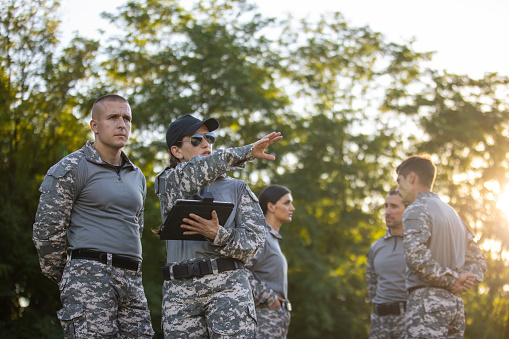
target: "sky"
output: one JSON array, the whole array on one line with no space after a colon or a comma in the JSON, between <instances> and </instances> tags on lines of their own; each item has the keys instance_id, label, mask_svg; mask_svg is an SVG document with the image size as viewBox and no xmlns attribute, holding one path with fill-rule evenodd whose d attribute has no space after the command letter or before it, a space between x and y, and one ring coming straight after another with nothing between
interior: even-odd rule
<instances>
[{"instance_id":1,"label":"sky","mask_svg":"<svg viewBox=\"0 0 509 339\"><path fill-rule=\"evenodd\" d=\"M393 42L402 43L414 40L414 49L422 52L435 51L430 67L439 70L446 70L451 73L464 74L474 78L480 78L486 73L496 72L502 75L509 75L509 45L505 39L509 31L509 21L507 17L509 10L509 0L431 0L425 1L397 0L254 0L261 12L268 16L282 17L289 13L297 18L304 17L314 18L321 14L340 11L352 26L369 26L372 30L380 32ZM127 0L61 0L62 29L64 41L72 36L72 32L77 31L84 37L99 38L98 30L102 29L108 32L114 28L98 15L103 11L112 12L118 6L123 4Z\"/></svg>"},{"instance_id":2,"label":"sky","mask_svg":"<svg viewBox=\"0 0 509 339\"><path fill-rule=\"evenodd\" d=\"M436 70L465 75L475 78L480 78L487 73L497 72L501 75L509 76L509 44L506 39L509 32L509 21L507 17L509 10L509 0L430 0L424 1L404 0L254 0L261 12L267 16L284 17L289 13L296 18L307 17L315 17L328 12L341 12L349 24L356 27L368 26L374 31L382 32L391 42L403 43L413 40L414 49L421 52L435 52L430 67ZM127 0L61 0L62 36L64 43L72 37L74 31L78 31L81 36L92 38L99 38L98 29L110 31L115 28L99 17L101 12L114 12L116 8ZM509 184L504 190L505 197L499 199L502 206L509 206Z\"/></svg>"}]
</instances>

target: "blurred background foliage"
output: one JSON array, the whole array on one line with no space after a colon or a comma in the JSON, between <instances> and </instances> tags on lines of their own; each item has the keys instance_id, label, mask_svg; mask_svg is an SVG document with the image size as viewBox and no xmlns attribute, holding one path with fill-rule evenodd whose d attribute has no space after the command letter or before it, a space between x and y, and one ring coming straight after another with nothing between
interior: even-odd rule
<instances>
[{"instance_id":1,"label":"blurred background foliage","mask_svg":"<svg viewBox=\"0 0 509 339\"><path fill-rule=\"evenodd\" d=\"M170 122L183 113L219 119L221 127L216 148L250 144L272 130L282 131L284 139L269 150L278 158L273 162L256 161L230 175L248 181L255 194L270 182L288 186L292 190L296 208L293 221L282 228L283 249L289 263L289 293L293 309L289 338L367 338L371 307L365 284L365 255L371 243L384 234L383 200L387 192L396 187L394 168L404 157L416 153L430 153L439 168L435 189L470 224L489 263L484 283L464 296L467 314L466 338L509 338L509 222L500 198L508 182L509 122L508 76L488 73L480 80L423 67L434 55L414 50L412 43L396 44L368 27L351 27L341 13L324 14L319 20L265 18L250 0L161 1L149 0L128 1L113 13L103 13L121 32L103 42L76 36L64 47L59 40L58 0L0 0L0 177L0 224L2 228L0 267L0 332L3 338L55 338L63 336L55 314L60 304L57 286L41 275L30 235L39 196L38 187L49 167L93 137L88 126L90 109L97 96L115 92L128 98L133 112L133 138L126 152L146 175L148 184L143 242L144 282L156 334L160 338L161 268L165 264L165 245L150 231L162 222L152 180L169 162L163 134Z\"/></svg>"}]
</instances>

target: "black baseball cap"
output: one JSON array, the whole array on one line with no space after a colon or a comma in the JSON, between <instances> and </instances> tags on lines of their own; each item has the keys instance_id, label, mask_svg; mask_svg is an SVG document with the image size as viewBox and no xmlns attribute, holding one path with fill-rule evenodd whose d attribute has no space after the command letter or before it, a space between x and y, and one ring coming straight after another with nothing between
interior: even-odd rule
<instances>
[{"instance_id":1,"label":"black baseball cap","mask_svg":"<svg viewBox=\"0 0 509 339\"><path fill-rule=\"evenodd\" d=\"M215 130L219 127L219 122L213 118L209 118L204 120L200 120L188 114L180 117L171 123L167 131L166 135L166 139L167 145L169 149L174 145L178 139L184 136L192 133L199 129L204 124L208 129L211 132Z\"/></svg>"}]
</instances>

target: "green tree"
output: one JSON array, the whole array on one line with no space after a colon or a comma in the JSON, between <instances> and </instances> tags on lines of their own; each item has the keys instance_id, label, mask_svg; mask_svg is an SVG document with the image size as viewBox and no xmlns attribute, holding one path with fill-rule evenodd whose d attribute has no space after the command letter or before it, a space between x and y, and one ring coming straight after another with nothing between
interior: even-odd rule
<instances>
[{"instance_id":1,"label":"green tree","mask_svg":"<svg viewBox=\"0 0 509 339\"><path fill-rule=\"evenodd\" d=\"M145 151L167 152L162 138L169 122L185 112L218 118L223 126L218 144L226 146L250 143L270 130L281 130L286 138L270 151L277 155L277 162L249 165L247 170L231 173L250 181L256 191L269 181L289 185L299 206L296 221L286 229L287 242L285 248L290 264L291 297L295 308L290 332L311 338L337 337L338 332L353 338L366 335L369 307L365 299L364 265L367 248L375 236L382 234L378 219L380 199L393 185L390 164L396 156L399 142L394 127L376 115L376 105L368 102L373 94L384 98L383 83L389 88L407 85L419 74L418 63L429 55L416 53L410 47L386 42L384 37L368 28L351 28L340 14L324 17L317 23L286 21L263 18L247 1L196 1L184 7L179 1L133 1L108 16L125 33L113 40L106 49L111 57L103 64L111 82L129 94L139 129L158 133L160 140L145 141L136 158L142 158ZM160 257L163 244L152 236L144 237L145 278L149 269L147 256ZM145 217L149 224L160 224L160 216L151 209L157 207L157 203L145 209L156 220ZM153 168L165 166L167 156L158 156L161 163ZM147 281L146 289L156 290L154 281ZM156 303L151 315L160 313L160 303ZM144 168L149 180L156 174Z\"/></svg>"},{"instance_id":2,"label":"green tree","mask_svg":"<svg viewBox=\"0 0 509 339\"><path fill-rule=\"evenodd\" d=\"M157 337L161 336L159 323L161 307L161 268L165 263L165 244L148 231L161 223L158 201L153 191L153 177L169 163L163 135L170 121L185 113L218 118L221 124L217 146L223 147L247 144L275 129L283 132L284 140L269 150L277 156L276 162L257 162L230 174L248 181L256 193L267 183L279 183L292 189L296 207L293 222L283 227L283 249L289 261L290 298L294 307L290 331L290 338L366 338L371 307L367 298L364 274L366 253L371 243L385 232L379 211L386 193L395 187L394 166L411 153L430 152L440 166L436 188L473 228L488 257L489 271L477 292L465 296L467 308L467 338L507 337L509 329L507 285L507 222L495 206L499 189L507 183L507 79L493 74L477 81L463 76L422 71L420 64L431 55L414 51L411 43L396 45L368 27L351 27L340 13L325 15L316 21L264 18L252 3L244 0L176 1L137 0L127 2L114 13L105 15L124 32L103 45L76 37L68 47L57 53L57 1L0 1L0 68L0 173L5 178L0 193L0 220L6 231L0 242L1 249L8 249L0 261L0 332L11 337L58 337L62 335L54 312L61 307L56 286L40 274L36 256L30 237L39 194L37 189L47 169L63 156L81 147L89 135L82 119L96 97L111 91L128 97L133 110L133 139L127 150L146 175L148 185L143 242L144 285Z\"/></svg>"},{"instance_id":3,"label":"green tree","mask_svg":"<svg viewBox=\"0 0 509 339\"><path fill-rule=\"evenodd\" d=\"M133 107L134 134L148 136L135 142L131 148L135 159L140 159L140 166L147 177L149 191L145 211L145 228L156 228L161 222L158 200L153 191L153 178L168 162L167 148L164 142L164 134L170 122L182 114L191 113L218 118L223 126L217 145L230 145L251 142L269 129L263 116L272 115L289 101L275 85L271 73L278 56L271 52L268 41L258 33L274 20L263 19L258 13L251 13L252 6L243 1L195 2L186 4L189 8L184 8L180 1L131 1L121 8L118 13L107 15L125 34L112 39L104 50L109 57L102 65L108 78L102 79L106 87L114 87L126 94ZM160 332L161 292L161 268L165 263L165 244L152 234L146 234L143 239L144 259L144 282L155 330Z\"/></svg>"},{"instance_id":4,"label":"green tree","mask_svg":"<svg viewBox=\"0 0 509 339\"><path fill-rule=\"evenodd\" d=\"M338 12L329 16L324 16L316 23L302 21L298 27L288 26L284 32L296 32L294 37L281 37L282 46L288 47L288 66L283 74L296 87L295 96L306 106L296 114L297 120L292 136L297 141L287 148L297 163L295 168L289 168L274 180L287 183L296 198L296 219L283 232L287 239L285 249L289 257L289 278L291 285L291 297L295 307L290 333L295 337L326 338L355 338L367 336L371 306L367 303L365 277L365 255L372 241L383 234L379 213L385 193L394 187L391 164L398 158L401 147L397 130L391 120L380 117L377 110L380 101L396 87L411 84L419 73L419 62L429 57L413 51L407 46L390 43L380 34L365 27L361 28L351 27Z\"/></svg>"},{"instance_id":5,"label":"green tree","mask_svg":"<svg viewBox=\"0 0 509 339\"><path fill-rule=\"evenodd\" d=\"M56 337L62 334L54 312L59 308L58 288L40 273L36 252L31 240L32 226L39 195L38 187L46 170L63 156L81 146L87 137L86 129L82 123L73 113L74 106L79 103L77 96L72 94L76 82L86 76L97 44L78 38L59 55L55 54L59 43L55 37L59 23L56 17L57 1L11 1L1 0L0 5L0 97L0 174L3 179L0 194L0 222L3 231L0 243L3 253L0 263L0 331L4 337L28 338L39 337Z\"/></svg>"}]
</instances>

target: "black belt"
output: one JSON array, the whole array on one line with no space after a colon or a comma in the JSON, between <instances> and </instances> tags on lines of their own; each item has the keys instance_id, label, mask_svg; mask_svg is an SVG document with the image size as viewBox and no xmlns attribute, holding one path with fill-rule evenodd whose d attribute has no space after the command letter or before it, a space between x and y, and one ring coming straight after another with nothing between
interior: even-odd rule
<instances>
[{"instance_id":1,"label":"black belt","mask_svg":"<svg viewBox=\"0 0 509 339\"><path fill-rule=\"evenodd\" d=\"M98 261L102 262L104 264L108 264L108 256L111 255L111 265L118 268L122 268L135 271L141 271L141 262L131 259L120 256L98 251L90 250L85 250L80 249L71 251L71 259L86 259Z\"/></svg>"},{"instance_id":2,"label":"black belt","mask_svg":"<svg viewBox=\"0 0 509 339\"><path fill-rule=\"evenodd\" d=\"M374 304L374 313L380 316L393 315L397 315L402 314L405 312L406 308L406 302L396 302L394 303L378 304Z\"/></svg>"},{"instance_id":3,"label":"black belt","mask_svg":"<svg viewBox=\"0 0 509 339\"><path fill-rule=\"evenodd\" d=\"M243 265L240 261L230 258L217 258L219 259L202 260L198 260L186 263L162 267L163 275L163 279L166 280L180 279L196 277L201 277L205 275L238 269L243 267ZM213 265L214 260L217 265L217 272L214 272Z\"/></svg>"},{"instance_id":4,"label":"black belt","mask_svg":"<svg viewBox=\"0 0 509 339\"><path fill-rule=\"evenodd\" d=\"M445 287L435 286L414 286L416 287L412 287L407 290L409 294L416 290L428 287L431 288L435 288L442 289L449 292L451 291Z\"/></svg>"}]
</instances>

